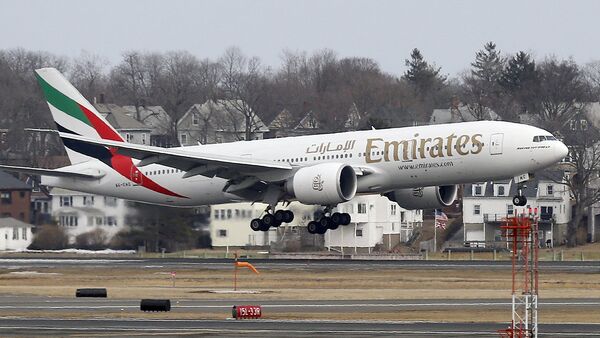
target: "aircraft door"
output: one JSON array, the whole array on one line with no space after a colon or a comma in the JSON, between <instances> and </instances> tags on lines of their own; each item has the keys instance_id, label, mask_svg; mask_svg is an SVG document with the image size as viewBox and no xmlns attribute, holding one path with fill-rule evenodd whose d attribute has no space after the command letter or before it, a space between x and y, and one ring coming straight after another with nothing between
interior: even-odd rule
<instances>
[{"instance_id":1,"label":"aircraft door","mask_svg":"<svg viewBox=\"0 0 600 338\"><path fill-rule=\"evenodd\" d=\"M143 177L143 176L141 172L136 166L132 166L131 169L131 176L130 174L131 181L138 185L142 185Z\"/></svg>"},{"instance_id":2,"label":"aircraft door","mask_svg":"<svg viewBox=\"0 0 600 338\"><path fill-rule=\"evenodd\" d=\"M497 134L492 134L490 140L490 153L491 155L495 155L502 154L503 140L503 134L501 133L495 133Z\"/></svg>"}]
</instances>

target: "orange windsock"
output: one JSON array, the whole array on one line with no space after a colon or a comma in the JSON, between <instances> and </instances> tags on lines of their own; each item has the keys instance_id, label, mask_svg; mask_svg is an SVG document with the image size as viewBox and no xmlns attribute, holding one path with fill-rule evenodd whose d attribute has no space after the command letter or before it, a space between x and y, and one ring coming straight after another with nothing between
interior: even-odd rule
<instances>
[{"instance_id":1,"label":"orange windsock","mask_svg":"<svg viewBox=\"0 0 600 338\"><path fill-rule=\"evenodd\" d=\"M236 267L246 267L253 271L254 273L259 274L259 271L251 264L247 262L236 261L235 263L234 263Z\"/></svg>"}]
</instances>

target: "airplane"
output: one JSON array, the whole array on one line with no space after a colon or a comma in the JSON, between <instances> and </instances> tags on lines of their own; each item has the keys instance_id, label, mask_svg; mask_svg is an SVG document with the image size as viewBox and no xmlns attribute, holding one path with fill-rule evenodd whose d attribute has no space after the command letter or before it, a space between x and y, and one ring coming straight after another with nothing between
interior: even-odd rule
<instances>
[{"instance_id":1,"label":"airplane","mask_svg":"<svg viewBox=\"0 0 600 338\"><path fill-rule=\"evenodd\" d=\"M357 195L374 194L382 195L406 209L438 208L451 205L457 196L458 184L515 178L519 189L512 203L523 206L527 201L520 191L529 174L557 163L567 155L568 148L548 132L534 126L498 121L482 121L348 132L168 148L128 143L118 133L59 71L53 68L34 70L58 130L45 130L57 133L62 140L71 165L56 169L48 169L0 165L0 169L42 176L41 183L49 186L161 205L188 207L246 201L264 203L268 205L262 217L251 220L250 227L256 231L265 231L294 219L292 211L276 208L280 203L284 205L294 201L323 207L323 215L307 224L308 232L321 234L352 222L349 213L333 212L336 205L350 200Z\"/></svg>"}]
</instances>

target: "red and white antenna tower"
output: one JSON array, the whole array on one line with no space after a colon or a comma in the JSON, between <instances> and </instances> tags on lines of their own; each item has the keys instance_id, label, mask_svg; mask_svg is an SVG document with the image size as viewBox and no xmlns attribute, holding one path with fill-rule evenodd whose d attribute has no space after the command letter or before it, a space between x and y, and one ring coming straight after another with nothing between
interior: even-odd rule
<instances>
[{"instance_id":1,"label":"red and white antenna tower","mask_svg":"<svg viewBox=\"0 0 600 338\"><path fill-rule=\"evenodd\" d=\"M537 207L533 211L530 207L527 213L523 212L507 218L501 227L504 237L506 237L511 249L512 258L512 319L509 328L497 331L502 337L519 338L538 336L538 275L539 271L538 258L538 250L539 244Z\"/></svg>"}]
</instances>

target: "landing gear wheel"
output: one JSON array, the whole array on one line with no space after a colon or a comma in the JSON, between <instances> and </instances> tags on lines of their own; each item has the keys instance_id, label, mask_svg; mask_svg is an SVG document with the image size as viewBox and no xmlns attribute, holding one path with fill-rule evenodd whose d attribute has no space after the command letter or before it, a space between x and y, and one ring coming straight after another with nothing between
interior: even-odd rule
<instances>
[{"instance_id":1,"label":"landing gear wheel","mask_svg":"<svg viewBox=\"0 0 600 338\"><path fill-rule=\"evenodd\" d=\"M330 217L333 224L340 225L342 220L342 214L338 212L336 212L332 214L331 217Z\"/></svg>"},{"instance_id":2,"label":"landing gear wheel","mask_svg":"<svg viewBox=\"0 0 600 338\"><path fill-rule=\"evenodd\" d=\"M330 218L328 217L321 217L323 218L319 219L318 223L322 228L327 229L331 226L332 222Z\"/></svg>"},{"instance_id":3,"label":"landing gear wheel","mask_svg":"<svg viewBox=\"0 0 600 338\"><path fill-rule=\"evenodd\" d=\"M325 234L328 229L328 227L324 227L322 224L318 223L317 224L317 234Z\"/></svg>"},{"instance_id":4,"label":"landing gear wheel","mask_svg":"<svg viewBox=\"0 0 600 338\"><path fill-rule=\"evenodd\" d=\"M280 222L285 222L285 215L286 211L284 210L277 210L274 214L275 219Z\"/></svg>"},{"instance_id":5,"label":"landing gear wheel","mask_svg":"<svg viewBox=\"0 0 600 338\"><path fill-rule=\"evenodd\" d=\"M517 195L513 197L513 204L516 206L525 206L527 203L527 199L525 196L519 195Z\"/></svg>"},{"instance_id":6,"label":"landing gear wheel","mask_svg":"<svg viewBox=\"0 0 600 338\"><path fill-rule=\"evenodd\" d=\"M253 231L259 231L262 229L263 225L263 223L261 219L255 218L257 219L253 219L250 223L250 226Z\"/></svg>"},{"instance_id":7,"label":"landing gear wheel","mask_svg":"<svg viewBox=\"0 0 600 338\"><path fill-rule=\"evenodd\" d=\"M269 227L273 226L277 223L277 219L271 214L267 214L263 216L262 221L263 222L265 226Z\"/></svg>"},{"instance_id":8,"label":"landing gear wheel","mask_svg":"<svg viewBox=\"0 0 600 338\"><path fill-rule=\"evenodd\" d=\"M316 234L319 226L318 226L317 222L313 221L310 221L307 226L307 231L311 234Z\"/></svg>"},{"instance_id":9,"label":"landing gear wheel","mask_svg":"<svg viewBox=\"0 0 600 338\"><path fill-rule=\"evenodd\" d=\"M330 230L337 230L335 229L339 228L340 224L339 223L331 222L330 226L329 227Z\"/></svg>"},{"instance_id":10,"label":"landing gear wheel","mask_svg":"<svg viewBox=\"0 0 600 338\"><path fill-rule=\"evenodd\" d=\"M527 203L527 198L525 196L521 196L522 202L521 201L521 206L525 206Z\"/></svg>"},{"instance_id":11,"label":"landing gear wheel","mask_svg":"<svg viewBox=\"0 0 600 338\"><path fill-rule=\"evenodd\" d=\"M293 221L294 219L294 213L292 211L288 210L284 210L284 217L283 219L285 223L289 223Z\"/></svg>"},{"instance_id":12,"label":"landing gear wheel","mask_svg":"<svg viewBox=\"0 0 600 338\"><path fill-rule=\"evenodd\" d=\"M351 218L350 214L346 213L342 213L341 216L341 222L340 224L345 226L350 224L351 220Z\"/></svg>"}]
</instances>

